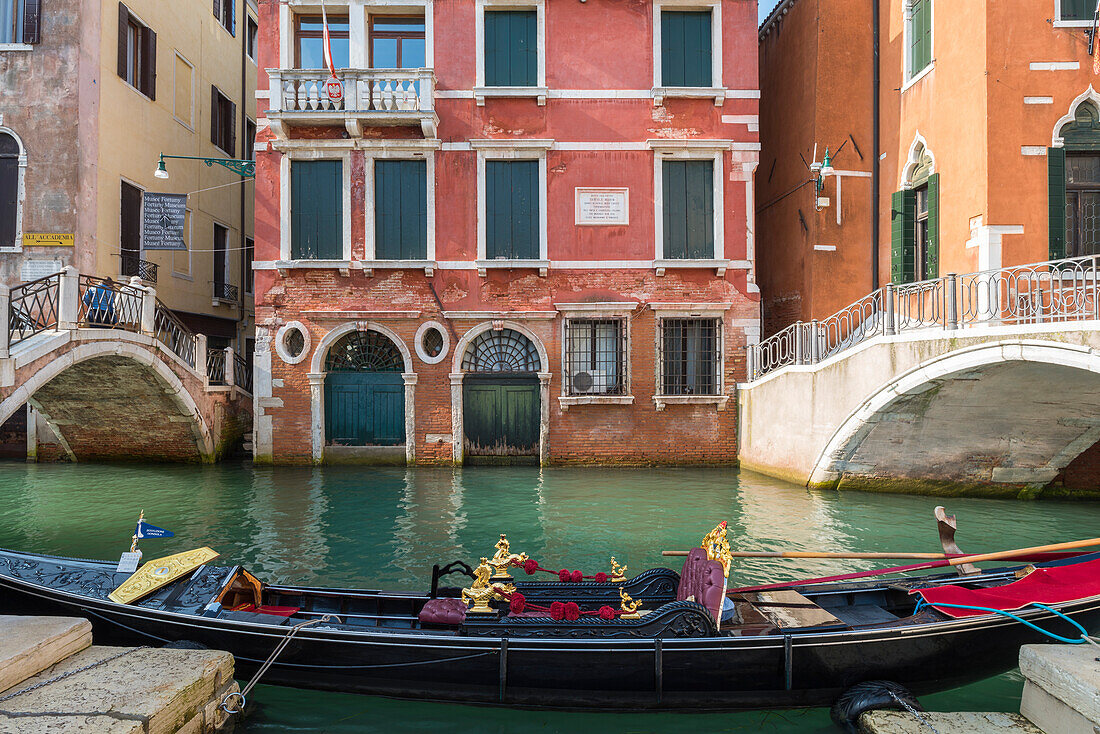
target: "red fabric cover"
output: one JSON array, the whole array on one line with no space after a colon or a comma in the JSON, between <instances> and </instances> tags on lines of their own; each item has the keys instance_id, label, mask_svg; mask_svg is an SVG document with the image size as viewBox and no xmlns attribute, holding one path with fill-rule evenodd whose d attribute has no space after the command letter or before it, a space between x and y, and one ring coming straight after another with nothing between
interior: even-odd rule
<instances>
[{"instance_id":1,"label":"red fabric cover","mask_svg":"<svg viewBox=\"0 0 1100 734\"><path fill-rule=\"evenodd\" d=\"M1002 586L979 589L973 589L952 585L919 589L912 593L918 593L931 605L952 618L961 618L989 614L983 611L936 606L941 603L959 604L984 607L1007 611L1017 610L1033 602L1049 604L1070 601L1100 595L1100 559L1069 565L1038 569L1023 578Z\"/></svg>"},{"instance_id":2,"label":"red fabric cover","mask_svg":"<svg viewBox=\"0 0 1100 734\"><path fill-rule=\"evenodd\" d=\"M300 610L300 607L271 606L265 605L257 606L253 604L247 604L232 608L232 611L242 611L265 614L284 617L291 617Z\"/></svg>"},{"instance_id":3,"label":"red fabric cover","mask_svg":"<svg viewBox=\"0 0 1100 734\"><path fill-rule=\"evenodd\" d=\"M706 551L701 548L693 548L689 553L682 569L676 600L683 601L691 598L707 607L717 622L721 612L725 579L722 565L717 561L708 559Z\"/></svg>"},{"instance_id":4,"label":"red fabric cover","mask_svg":"<svg viewBox=\"0 0 1100 734\"><path fill-rule=\"evenodd\" d=\"M465 621L467 606L465 602L457 598L436 598L428 601L421 610L418 617L421 624L449 625L458 626Z\"/></svg>"}]
</instances>

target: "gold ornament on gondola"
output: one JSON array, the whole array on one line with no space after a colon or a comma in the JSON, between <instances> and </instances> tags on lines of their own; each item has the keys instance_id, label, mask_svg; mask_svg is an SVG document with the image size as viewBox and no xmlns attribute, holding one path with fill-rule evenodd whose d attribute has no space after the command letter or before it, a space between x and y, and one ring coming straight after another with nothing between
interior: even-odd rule
<instances>
[{"instance_id":1,"label":"gold ornament on gondola","mask_svg":"<svg viewBox=\"0 0 1100 734\"><path fill-rule=\"evenodd\" d=\"M727 524L724 520L713 530L704 536L700 547L707 552L708 559L720 562L723 567L724 574L728 579L733 557L727 537Z\"/></svg>"},{"instance_id":2,"label":"gold ornament on gondola","mask_svg":"<svg viewBox=\"0 0 1100 734\"><path fill-rule=\"evenodd\" d=\"M497 612L490 605L490 601L501 601L516 590L514 585L496 585L491 583L492 567L487 558L482 557L479 564L475 570L475 579L471 587L462 589L461 594L461 599L468 604L467 614L494 614Z\"/></svg>"},{"instance_id":3,"label":"gold ornament on gondola","mask_svg":"<svg viewBox=\"0 0 1100 734\"><path fill-rule=\"evenodd\" d=\"M626 573L628 569L626 565L620 565L613 555L610 559L611 568L610 579L611 582L621 582L626 580Z\"/></svg>"},{"instance_id":4,"label":"gold ornament on gondola","mask_svg":"<svg viewBox=\"0 0 1100 734\"><path fill-rule=\"evenodd\" d=\"M624 587L619 587L619 592L621 600L621 604L620 609L625 613L618 617L625 620L641 619L641 615L638 610L641 606L641 600L634 600L626 592Z\"/></svg>"},{"instance_id":5,"label":"gold ornament on gondola","mask_svg":"<svg viewBox=\"0 0 1100 734\"><path fill-rule=\"evenodd\" d=\"M506 537L506 534L502 533L499 540L495 545L496 553L487 563L495 570L491 578L496 581L509 582L513 580L509 572L513 565L524 563L528 557L525 553L515 554L510 553L510 544Z\"/></svg>"}]
</instances>

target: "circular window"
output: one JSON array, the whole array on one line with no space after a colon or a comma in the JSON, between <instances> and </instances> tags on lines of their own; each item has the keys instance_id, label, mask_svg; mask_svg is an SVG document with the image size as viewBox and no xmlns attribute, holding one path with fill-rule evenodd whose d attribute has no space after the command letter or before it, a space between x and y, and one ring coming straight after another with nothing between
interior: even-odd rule
<instances>
[{"instance_id":1,"label":"circular window","mask_svg":"<svg viewBox=\"0 0 1100 734\"><path fill-rule=\"evenodd\" d=\"M309 352L311 341L308 330L300 322L292 321L280 328L276 335L275 342L276 351L282 360L289 364L296 364L305 359Z\"/></svg>"},{"instance_id":2,"label":"circular window","mask_svg":"<svg viewBox=\"0 0 1100 734\"><path fill-rule=\"evenodd\" d=\"M445 358L449 347L448 333L445 327L437 322L426 322L419 327L415 339L415 347L419 358L424 362L430 364L437 364Z\"/></svg>"}]
</instances>

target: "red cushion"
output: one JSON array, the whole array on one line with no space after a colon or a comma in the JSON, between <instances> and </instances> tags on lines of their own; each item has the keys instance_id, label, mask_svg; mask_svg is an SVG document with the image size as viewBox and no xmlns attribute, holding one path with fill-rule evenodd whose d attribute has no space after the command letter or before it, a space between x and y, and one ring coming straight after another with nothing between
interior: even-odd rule
<instances>
[{"instance_id":1,"label":"red cushion","mask_svg":"<svg viewBox=\"0 0 1100 734\"><path fill-rule=\"evenodd\" d=\"M677 595L678 602L690 599L705 605L717 622L721 613L725 580L722 564L707 557L706 551L701 548L694 548L689 553L682 570Z\"/></svg>"},{"instance_id":2,"label":"red cushion","mask_svg":"<svg viewBox=\"0 0 1100 734\"><path fill-rule=\"evenodd\" d=\"M461 625L465 619L467 607L465 602L456 598L436 598L428 601L421 610L418 617L421 624L449 625L454 626Z\"/></svg>"},{"instance_id":3,"label":"red cushion","mask_svg":"<svg viewBox=\"0 0 1100 734\"><path fill-rule=\"evenodd\" d=\"M276 616L289 617L300 611L300 607L269 606L265 605L257 606L253 604L249 603L232 608L231 611L240 611L264 614L268 614Z\"/></svg>"}]
</instances>

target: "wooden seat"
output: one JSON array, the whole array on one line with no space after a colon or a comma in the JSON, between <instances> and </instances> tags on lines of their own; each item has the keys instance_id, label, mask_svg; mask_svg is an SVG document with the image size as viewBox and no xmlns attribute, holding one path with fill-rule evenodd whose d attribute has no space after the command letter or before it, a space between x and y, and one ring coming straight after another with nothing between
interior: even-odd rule
<instances>
[{"instance_id":1,"label":"wooden seat","mask_svg":"<svg viewBox=\"0 0 1100 734\"><path fill-rule=\"evenodd\" d=\"M743 594L744 600L751 604L752 608L780 629L826 626L837 626L846 627L845 623L828 611L794 590L771 590Z\"/></svg>"}]
</instances>

